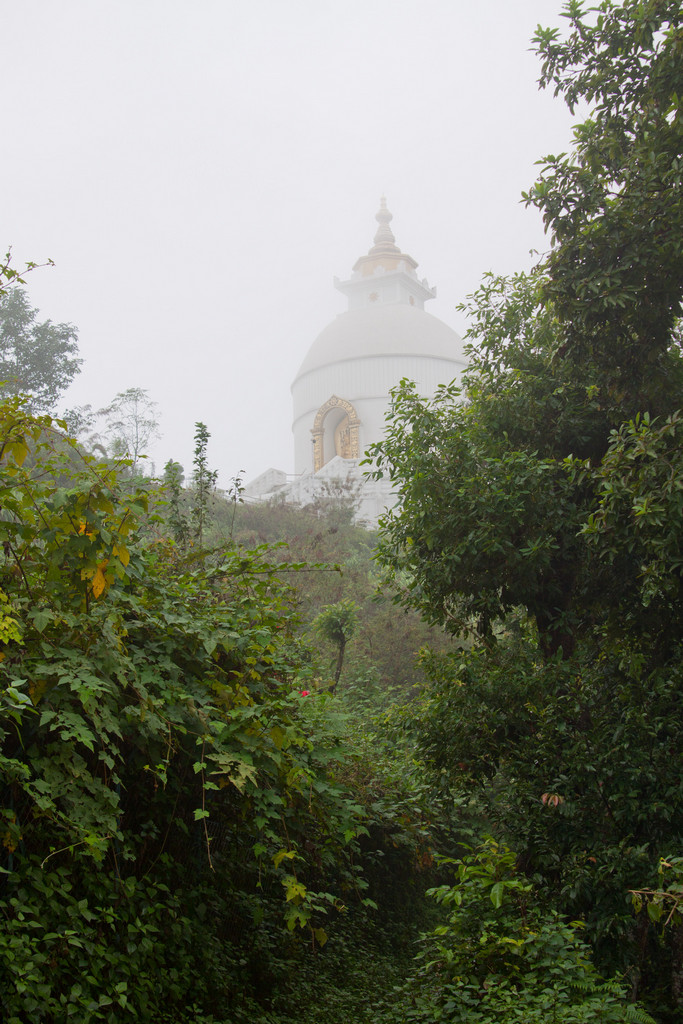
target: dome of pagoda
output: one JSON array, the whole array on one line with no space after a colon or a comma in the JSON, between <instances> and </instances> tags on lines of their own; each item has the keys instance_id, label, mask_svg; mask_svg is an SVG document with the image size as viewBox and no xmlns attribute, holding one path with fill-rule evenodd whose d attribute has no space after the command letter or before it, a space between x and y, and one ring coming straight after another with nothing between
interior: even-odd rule
<instances>
[{"instance_id":1,"label":"dome of pagoda","mask_svg":"<svg viewBox=\"0 0 683 1024\"><path fill-rule=\"evenodd\" d=\"M431 397L439 387L459 377L466 364L462 341L453 329L424 310L424 303L434 297L437 292L416 274L417 261L399 249L390 226L392 216L383 197L376 218L378 226L371 249L356 261L348 281L335 280L335 286L347 296L348 308L319 333L305 357L292 384L296 474L318 471L336 455L348 459L360 459L368 446L382 437L392 389L404 378L414 381L421 396Z\"/></svg>"},{"instance_id":2,"label":"dome of pagoda","mask_svg":"<svg viewBox=\"0 0 683 1024\"><path fill-rule=\"evenodd\" d=\"M404 356L426 359L436 359L457 363L457 369L462 369L464 362L461 339L457 333L442 321L421 309L414 306L396 303L368 306L349 310L337 316L316 338L303 361L294 382L319 369L351 360L361 360L378 356L389 359Z\"/></svg>"}]
</instances>

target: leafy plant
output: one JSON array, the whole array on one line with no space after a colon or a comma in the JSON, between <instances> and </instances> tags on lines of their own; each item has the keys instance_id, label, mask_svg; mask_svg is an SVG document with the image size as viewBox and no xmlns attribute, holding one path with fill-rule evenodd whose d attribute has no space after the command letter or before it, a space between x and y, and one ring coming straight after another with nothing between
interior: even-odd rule
<instances>
[{"instance_id":1,"label":"leafy plant","mask_svg":"<svg viewBox=\"0 0 683 1024\"><path fill-rule=\"evenodd\" d=\"M208 469L207 448L210 434L205 424L198 422L195 426L194 470L192 479L193 495L191 511L191 518L194 530L194 536L200 549L203 548L205 531L209 520L211 503L216 484L217 472Z\"/></svg>"},{"instance_id":2,"label":"leafy plant","mask_svg":"<svg viewBox=\"0 0 683 1024\"><path fill-rule=\"evenodd\" d=\"M312 628L336 648L336 661L333 690L337 687L341 674L346 646L355 633L358 620L358 612L355 602L351 600L343 600L322 610L312 623Z\"/></svg>"},{"instance_id":3,"label":"leafy plant","mask_svg":"<svg viewBox=\"0 0 683 1024\"><path fill-rule=\"evenodd\" d=\"M39 909L41 900L64 907L63 878L72 878L74 907L87 906L94 933L90 973L96 979L126 929L129 943L143 940L147 877L168 911L164 892L177 892L183 904L197 874L207 870L229 906L260 881L271 928L303 929L317 942L323 941L325 919L363 886L355 860L364 810L329 773L330 762L343 756L338 739L322 719L314 724L303 715L305 675L289 592L265 552L226 551L219 567L179 568L171 547L156 537L146 489L86 455L47 418L35 420L15 401L0 408L0 480L2 565L2 694L0 726L0 809L5 857L1 954L36 981L22 995L3 985L7 1020L43 998L68 1007L74 975L55 973L52 955L38 955L29 935L63 935L65 964L75 957L82 926L76 910L72 938ZM160 1012L175 976L156 969L153 958L139 964L139 985L119 990L138 1019ZM93 1020L109 1019L101 1004L91 1007L94 983L80 986ZM131 917L125 924L117 893L126 884ZM111 900L111 932L97 890ZM144 978L158 973L153 995Z\"/></svg>"},{"instance_id":4,"label":"leafy plant","mask_svg":"<svg viewBox=\"0 0 683 1024\"><path fill-rule=\"evenodd\" d=\"M604 981L592 965L588 945L580 938L581 922L566 923L557 913L543 909L531 883L517 871L515 854L489 838L476 850L459 860L450 862L456 871L456 883L437 887L430 893L448 915L424 940L425 948L420 957L420 968L412 984L417 1009L404 1015L404 1020L443 1020L487 1024L501 1021L546 1024L552 1021L579 1024L608 1021L620 1024L627 1021L655 1024L644 1010L628 1002L626 989L619 981Z\"/></svg>"}]
</instances>

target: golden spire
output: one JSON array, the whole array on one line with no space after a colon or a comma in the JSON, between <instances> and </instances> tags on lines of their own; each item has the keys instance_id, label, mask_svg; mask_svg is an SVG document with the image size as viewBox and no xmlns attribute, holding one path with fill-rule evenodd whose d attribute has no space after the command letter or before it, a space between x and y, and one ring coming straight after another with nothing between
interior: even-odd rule
<instances>
[{"instance_id":1,"label":"golden spire","mask_svg":"<svg viewBox=\"0 0 683 1024\"><path fill-rule=\"evenodd\" d=\"M379 225L376 233L374 237L374 245L369 254L374 254L380 251L385 252L399 253L400 249L395 244L395 237L389 225L393 217L386 204L386 197L382 196L380 200L380 210L376 213L376 219Z\"/></svg>"},{"instance_id":2,"label":"golden spire","mask_svg":"<svg viewBox=\"0 0 683 1024\"><path fill-rule=\"evenodd\" d=\"M379 225L374 237L374 244L366 256L359 257L352 270L360 270L364 276L373 274L380 266L386 270L396 270L402 261L412 268L418 267L417 261L408 255L402 253L400 249L395 243L395 237L390 226L393 216L387 207L386 197L382 196L380 200L380 208L376 215L376 219Z\"/></svg>"}]
</instances>

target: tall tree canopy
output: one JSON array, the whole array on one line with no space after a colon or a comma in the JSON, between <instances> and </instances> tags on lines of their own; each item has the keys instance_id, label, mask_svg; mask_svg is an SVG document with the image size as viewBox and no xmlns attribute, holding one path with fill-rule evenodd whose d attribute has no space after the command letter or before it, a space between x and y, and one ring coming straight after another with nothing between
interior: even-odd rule
<instances>
[{"instance_id":1,"label":"tall tree canopy","mask_svg":"<svg viewBox=\"0 0 683 1024\"><path fill-rule=\"evenodd\" d=\"M647 991L660 1021L679 1021L683 1007L683 930L678 920L665 938L654 928L662 907L653 906L635 922L627 893L661 889L661 871L675 870L667 858L680 847L682 802L680 709L683 615L683 459L681 452L682 367L679 322L683 292L683 121L678 93L683 77L683 14L678 3L665 0L606 0L591 10L572 0L564 6L570 32L539 30L535 41L543 63L541 84L554 87L573 110L580 103L591 107L570 154L550 157L526 201L541 210L551 237L551 251L531 274L504 279L489 276L465 306L470 316L470 364L460 386L446 386L429 402L407 380L397 389L385 439L373 449L374 472L390 476L401 501L382 523L381 556L404 587L404 600L463 638L461 654L430 666L431 699L421 723L421 749L429 764L480 806L485 824L512 846L524 871L543 879L544 891L561 914L583 918L602 965L631 972L634 993Z\"/></svg>"},{"instance_id":2,"label":"tall tree canopy","mask_svg":"<svg viewBox=\"0 0 683 1024\"><path fill-rule=\"evenodd\" d=\"M12 287L0 293L0 379L5 394L14 395L21 393L28 394L31 408L36 411L45 411L53 409L61 395L69 386L80 369L82 361L78 356L77 329L71 324L53 324L50 320L38 322L38 310L31 307L27 294L20 287Z\"/></svg>"},{"instance_id":3,"label":"tall tree canopy","mask_svg":"<svg viewBox=\"0 0 683 1024\"><path fill-rule=\"evenodd\" d=\"M110 405L98 411L96 415L104 417L106 422L105 432L110 452L116 457L124 457L131 460L133 474L137 470L140 460L148 454L149 446L160 436L156 410L158 404L151 399L146 389L132 387L116 394Z\"/></svg>"},{"instance_id":4,"label":"tall tree canopy","mask_svg":"<svg viewBox=\"0 0 683 1024\"><path fill-rule=\"evenodd\" d=\"M540 209L555 244L548 261L544 297L552 302L560 323L557 340L560 353L574 360L598 360L604 373L636 399L648 399L659 381L657 370L670 344L673 325L680 312L683 287L683 198L681 194L681 154L683 150L683 122L679 97L683 64L683 14L678 0L629 0L620 4L607 0L592 8L574 0L564 5L571 32L563 41L557 29L538 31L535 42L542 61L541 85L562 96L572 112L582 101L591 105L591 115L575 129L576 144L572 154L547 158L541 178L526 198Z\"/></svg>"},{"instance_id":5,"label":"tall tree canopy","mask_svg":"<svg viewBox=\"0 0 683 1024\"><path fill-rule=\"evenodd\" d=\"M682 376L677 320L683 294L683 208L681 202L683 125L676 88L683 78L683 17L678 3L605 2L589 12L573 0L565 6L571 33L562 41L557 30L539 30L535 41L543 61L542 85L553 84L572 109L582 100L593 105L591 116L576 128L576 146L570 156L550 157L527 199L542 210L554 246L534 273L506 281L489 277L469 302L471 362L461 390L447 387L429 404L405 383L397 392L386 439L374 451L380 473L388 474L398 486L402 504L385 522L384 556L397 568L409 570L408 600L457 631L474 614L486 633L492 620L520 604L535 616L544 653L571 652L578 633L594 626L642 590L642 552L633 539L633 522L652 525L661 508L648 505L633 474L642 453L632 438L643 429L642 414L659 430L680 404ZM648 596L653 620L677 630L681 612L668 595L657 602L651 588ZM648 458L665 458L665 439L648 435ZM609 522L601 510L616 487L621 489L620 518L612 500Z\"/></svg>"}]
</instances>

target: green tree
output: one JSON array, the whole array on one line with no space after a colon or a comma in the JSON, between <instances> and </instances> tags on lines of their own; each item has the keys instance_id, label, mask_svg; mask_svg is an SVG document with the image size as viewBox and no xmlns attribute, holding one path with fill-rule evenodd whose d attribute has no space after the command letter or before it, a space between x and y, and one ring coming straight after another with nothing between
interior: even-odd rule
<instances>
[{"instance_id":1,"label":"green tree","mask_svg":"<svg viewBox=\"0 0 683 1024\"><path fill-rule=\"evenodd\" d=\"M535 280L521 277L509 282L491 278L473 298L479 328L485 325L479 348L471 351L470 367L460 387L443 387L432 401L419 398L415 386L405 381L395 392L384 440L371 452L380 473L390 475L401 502L383 518L378 554L402 585L402 599L457 635L475 630L490 637L496 621L521 604L536 620L541 649L549 659L561 649L570 654L578 631L603 613L606 586L593 564L592 549L579 531L593 506L594 490L589 480L577 481L565 459L578 451L584 458L603 441L609 427L589 382L583 385L564 380L545 344L551 315L540 309L521 331L515 320L538 305Z\"/></svg>"},{"instance_id":2,"label":"green tree","mask_svg":"<svg viewBox=\"0 0 683 1024\"><path fill-rule=\"evenodd\" d=\"M471 317L471 362L461 390L445 387L433 403L422 402L407 384L397 392L387 438L374 451L378 466L394 480L401 494L400 510L387 516L383 551L389 563L413 575L408 599L457 632L473 616L485 634L495 619L521 603L535 618L544 655L570 654L578 636L602 623L636 592L640 567L634 547L623 543L619 557L603 558L588 525L611 482L605 473L618 467L613 457L601 466L620 426L642 414L667 419L678 406L683 381L677 321L683 296L682 169L679 160L683 127L676 90L683 74L682 17L678 3L605 2L590 12L575 0L565 5L571 33L565 42L556 30L540 30L536 42L544 63L542 84L554 84L572 108L582 99L595 105L590 118L576 129L576 146L570 157L551 158L527 199L542 210L554 244L549 256L532 275L505 280L488 278L466 307ZM673 640L679 615L668 615ZM655 615L641 622L647 631Z\"/></svg>"},{"instance_id":3,"label":"green tree","mask_svg":"<svg viewBox=\"0 0 683 1024\"><path fill-rule=\"evenodd\" d=\"M133 387L117 394L108 406L98 411L97 416L105 419L104 433L107 439L107 448L114 458L126 458L131 460L131 470L134 475L142 458L148 453L151 443L160 436L156 410L158 405L150 399L146 389Z\"/></svg>"},{"instance_id":4,"label":"green tree","mask_svg":"<svg viewBox=\"0 0 683 1024\"><path fill-rule=\"evenodd\" d=\"M185 550L189 541L190 531L183 488L184 478L184 471L182 465L173 460L168 460L164 468L163 482L168 504L168 525L176 542L182 550Z\"/></svg>"},{"instance_id":5,"label":"green tree","mask_svg":"<svg viewBox=\"0 0 683 1024\"><path fill-rule=\"evenodd\" d=\"M22 288L14 286L0 292L0 380L6 395L27 394L33 410L46 411L54 408L61 395L69 386L79 371L82 361L78 356L77 331L72 324L54 324L50 321L38 322L38 310L31 307L27 294Z\"/></svg>"},{"instance_id":6,"label":"green tree","mask_svg":"<svg viewBox=\"0 0 683 1024\"><path fill-rule=\"evenodd\" d=\"M575 146L571 154L547 158L541 178L527 195L527 201L540 209L553 240L543 292L558 316L557 354L578 367L595 362L612 390L603 389L603 401L627 413L621 419L649 409L661 389L668 390L667 371L674 319L680 314L683 285L683 206L680 156L683 149L683 118L680 105L683 16L678 0L604 0L593 9L575 0L564 5L569 32L563 39L558 29L539 29L534 42L542 61L541 85L563 97L572 113L582 102L590 105L590 116L575 129Z\"/></svg>"},{"instance_id":7,"label":"green tree","mask_svg":"<svg viewBox=\"0 0 683 1024\"><path fill-rule=\"evenodd\" d=\"M347 599L326 607L319 614L312 623L313 629L336 648L336 664L334 674L334 683L332 690L336 689L341 675L346 645L354 635L358 622L358 610L354 601Z\"/></svg>"},{"instance_id":8,"label":"green tree","mask_svg":"<svg viewBox=\"0 0 683 1024\"><path fill-rule=\"evenodd\" d=\"M192 499L191 516L194 526L194 534L200 549L203 545L206 531L211 515L212 499L214 495L217 477L217 471L209 469L207 453L208 442L211 436L205 424L198 421L195 425L195 445L193 463L194 468L192 478Z\"/></svg>"},{"instance_id":9,"label":"green tree","mask_svg":"<svg viewBox=\"0 0 683 1024\"><path fill-rule=\"evenodd\" d=\"M418 750L434 778L464 795L487 829L515 848L523 871L542 880L545 900L569 918L582 919L603 971L631 971L634 985L660 1010L667 1006L679 987L683 963L677 937L668 937L662 945L645 915L636 920L627 899L629 890L650 888L656 882L659 859L676 851L683 826L683 781L680 770L682 730L680 648L663 667L654 666L642 642L623 634L616 649L600 640L579 645L572 658L547 664L540 661L526 623L508 620L495 645L477 647L447 658L431 657L427 666L431 684L426 703L417 718Z\"/></svg>"},{"instance_id":10,"label":"green tree","mask_svg":"<svg viewBox=\"0 0 683 1024\"><path fill-rule=\"evenodd\" d=\"M536 40L544 62L543 79L574 104L594 104L589 118L576 129L576 147L568 157L551 158L527 200L542 209L552 238L552 251L533 273L506 280L488 277L469 302L471 361L460 388L447 387L427 403L407 381L397 390L385 440L371 454L399 491L400 505L385 518L379 550L396 577L406 579L405 600L468 641L458 655L430 666L433 698L423 714L423 755L455 785L466 788L484 816L517 852L527 873L537 874L556 910L585 917L602 966L632 970L635 985L666 1020L679 1020L683 988L680 934L659 940L645 914L635 921L624 902L629 889L654 889L659 860L677 850L680 839L680 637L683 624L680 426L681 358L678 324L683 290L681 115L677 90L683 77L682 15L677 2L605 2L590 10L573 0L566 5L569 37L541 29Z\"/></svg>"}]
</instances>

